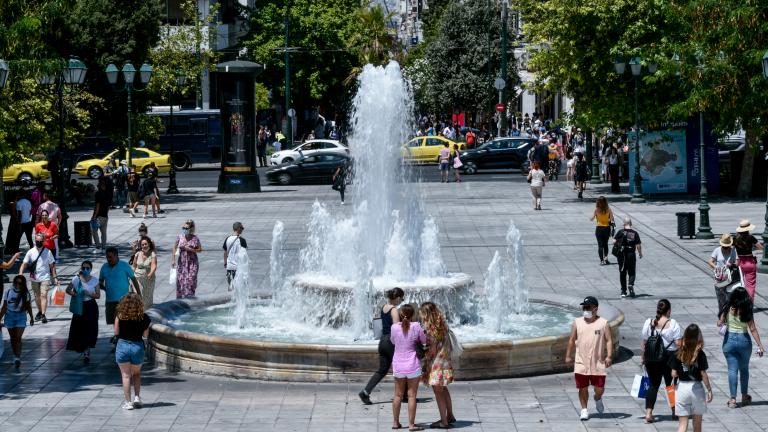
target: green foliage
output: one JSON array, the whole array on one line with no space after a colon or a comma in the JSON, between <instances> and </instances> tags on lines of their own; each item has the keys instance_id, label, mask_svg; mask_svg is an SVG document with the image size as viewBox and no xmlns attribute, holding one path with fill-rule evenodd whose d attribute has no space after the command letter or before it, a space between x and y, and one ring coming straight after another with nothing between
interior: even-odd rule
<instances>
[{"instance_id":1,"label":"green foliage","mask_svg":"<svg viewBox=\"0 0 768 432\"><path fill-rule=\"evenodd\" d=\"M269 94L269 90L263 83L257 82L254 89L255 95L255 104L257 110L261 110L266 109L270 107Z\"/></svg>"},{"instance_id":2,"label":"green foliage","mask_svg":"<svg viewBox=\"0 0 768 432\"><path fill-rule=\"evenodd\" d=\"M361 6L355 12L350 28L351 36L347 42L347 48L358 57L357 66L353 67L351 72L344 83L349 85L354 83L365 64L383 65L387 63L397 54L399 46L396 37L388 27L388 22L394 17L394 13L386 14L381 4L370 7Z\"/></svg>"}]
</instances>

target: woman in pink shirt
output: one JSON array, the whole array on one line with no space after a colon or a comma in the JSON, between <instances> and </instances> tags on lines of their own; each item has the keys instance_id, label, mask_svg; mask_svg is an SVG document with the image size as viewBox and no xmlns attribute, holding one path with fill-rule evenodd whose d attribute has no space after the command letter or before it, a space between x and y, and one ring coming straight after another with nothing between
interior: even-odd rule
<instances>
[{"instance_id":1,"label":"woman in pink shirt","mask_svg":"<svg viewBox=\"0 0 768 432\"><path fill-rule=\"evenodd\" d=\"M390 338L395 347L392 367L395 380L395 394L393 400L393 429L398 429L402 427L399 421L401 404L407 381L409 431L419 431L424 429L415 425L416 406L418 385L421 374L421 364L417 354L417 344L426 344L426 336L418 322L411 322L414 314L414 308L407 303L399 309L401 322L392 324Z\"/></svg>"}]
</instances>

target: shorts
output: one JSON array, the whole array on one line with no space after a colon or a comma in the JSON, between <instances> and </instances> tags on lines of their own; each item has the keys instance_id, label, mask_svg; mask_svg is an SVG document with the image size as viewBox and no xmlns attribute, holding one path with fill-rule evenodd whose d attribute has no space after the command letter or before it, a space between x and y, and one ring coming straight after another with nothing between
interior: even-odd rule
<instances>
[{"instance_id":1,"label":"shorts","mask_svg":"<svg viewBox=\"0 0 768 432\"><path fill-rule=\"evenodd\" d=\"M119 302L105 302L105 316L107 325L113 325L116 317L116 310Z\"/></svg>"},{"instance_id":2,"label":"shorts","mask_svg":"<svg viewBox=\"0 0 768 432\"><path fill-rule=\"evenodd\" d=\"M40 282L32 281L31 284L32 290L36 298L41 296L47 298L51 285L50 280L46 281L38 281Z\"/></svg>"},{"instance_id":3,"label":"shorts","mask_svg":"<svg viewBox=\"0 0 768 432\"><path fill-rule=\"evenodd\" d=\"M148 203L157 198L155 194L147 194L146 196L145 194L144 200L145 204Z\"/></svg>"},{"instance_id":4,"label":"shorts","mask_svg":"<svg viewBox=\"0 0 768 432\"><path fill-rule=\"evenodd\" d=\"M449 171L449 166L450 166L449 162L440 162L440 171L444 171L445 172Z\"/></svg>"},{"instance_id":5,"label":"shorts","mask_svg":"<svg viewBox=\"0 0 768 432\"><path fill-rule=\"evenodd\" d=\"M417 371L410 373L394 373L394 378L399 379L415 379L420 377L422 372L417 370Z\"/></svg>"},{"instance_id":6,"label":"shorts","mask_svg":"<svg viewBox=\"0 0 768 432\"><path fill-rule=\"evenodd\" d=\"M128 194L129 200L131 203L135 203L139 202L139 199L138 192L134 191L129 191Z\"/></svg>"},{"instance_id":7,"label":"shorts","mask_svg":"<svg viewBox=\"0 0 768 432\"><path fill-rule=\"evenodd\" d=\"M580 389L588 387L591 385L597 388L605 388L606 375L586 375L575 373L576 388Z\"/></svg>"},{"instance_id":8,"label":"shorts","mask_svg":"<svg viewBox=\"0 0 768 432\"><path fill-rule=\"evenodd\" d=\"M9 329L16 328L25 328L27 324L26 319L27 313L23 311L14 311L8 310L5 315L4 322L5 327Z\"/></svg>"},{"instance_id":9,"label":"shorts","mask_svg":"<svg viewBox=\"0 0 768 432\"><path fill-rule=\"evenodd\" d=\"M704 388L701 382L695 381L679 381L675 394L675 414L679 416L684 416L689 417L695 415L702 415L707 412L706 401L706 396Z\"/></svg>"},{"instance_id":10,"label":"shorts","mask_svg":"<svg viewBox=\"0 0 768 432\"><path fill-rule=\"evenodd\" d=\"M142 365L144 358L145 350L143 342L128 341L123 339L119 339L116 347L115 354L116 362L119 364L129 363L133 365Z\"/></svg>"}]
</instances>

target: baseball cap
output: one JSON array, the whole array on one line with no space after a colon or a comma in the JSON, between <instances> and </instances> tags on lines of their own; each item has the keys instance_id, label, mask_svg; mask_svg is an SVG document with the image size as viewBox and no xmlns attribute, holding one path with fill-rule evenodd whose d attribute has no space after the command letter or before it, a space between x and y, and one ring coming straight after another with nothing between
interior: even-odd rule
<instances>
[{"instance_id":1,"label":"baseball cap","mask_svg":"<svg viewBox=\"0 0 768 432\"><path fill-rule=\"evenodd\" d=\"M584 300L579 304L582 306L598 306L599 304L597 299L593 296L588 296L584 298Z\"/></svg>"}]
</instances>

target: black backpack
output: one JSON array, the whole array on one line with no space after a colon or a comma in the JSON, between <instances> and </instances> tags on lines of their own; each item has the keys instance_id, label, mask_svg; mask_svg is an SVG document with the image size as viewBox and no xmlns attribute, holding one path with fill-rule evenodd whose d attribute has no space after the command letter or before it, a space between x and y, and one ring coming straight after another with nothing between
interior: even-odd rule
<instances>
[{"instance_id":1,"label":"black backpack","mask_svg":"<svg viewBox=\"0 0 768 432\"><path fill-rule=\"evenodd\" d=\"M656 330L654 325L651 330L651 336L647 339L644 352L644 359L645 363L657 363L665 360L666 350L675 342L673 341L665 347L661 333L669 322L669 319L660 330ZM653 325L653 321L651 321L651 325Z\"/></svg>"}]
</instances>

